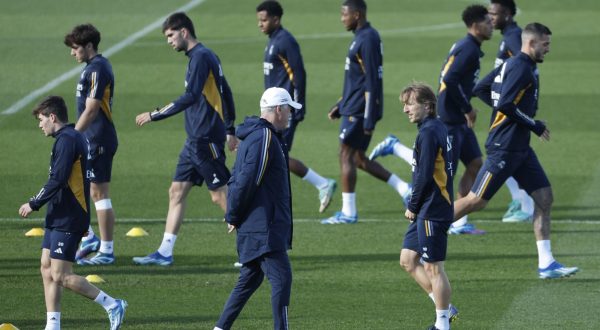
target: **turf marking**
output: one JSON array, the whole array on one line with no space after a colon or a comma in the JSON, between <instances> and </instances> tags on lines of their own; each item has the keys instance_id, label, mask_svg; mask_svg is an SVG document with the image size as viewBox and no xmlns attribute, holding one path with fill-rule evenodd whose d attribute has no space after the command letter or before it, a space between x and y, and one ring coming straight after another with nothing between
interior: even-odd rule
<instances>
[{"instance_id":1,"label":"turf marking","mask_svg":"<svg viewBox=\"0 0 600 330\"><path fill-rule=\"evenodd\" d=\"M80 73L85 64L81 64L57 77L42 87L33 91L29 94L1 112L2 115L8 115L16 113L22 109L34 100L50 91L64 82L74 77ZM166 15L156 20L103 52L104 57L110 57L156 29L162 26L162 24L168 15ZM205 2L207 0L193 0L185 5L172 12L187 11Z\"/></svg>"},{"instance_id":2,"label":"turf marking","mask_svg":"<svg viewBox=\"0 0 600 330\"><path fill-rule=\"evenodd\" d=\"M164 223L166 218L118 218L116 222L133 223ZM585 224L600 225L600 219L590 219L584 220L576 219L553 219L553 222L561 224ZM358 223L400 223L408 220L402 219L378 219L374 218L366 219L360 218ZM29 218L25 219L21 218L0 218L0 222L4 221L11 222L26 222L29 224L36 221L40 226L43 225L44 218ZM185 218L184 222L201 222L199 223L208 222L206 223L215 222L222 222L222 218ZM318 224L322 218L294 218L294 223L313 223ZM483 223L501 223L501 219L495 220L473 220L469 219L469 222L485 224ZM519 226L519 224L515 224L515 226ZM92 223L96 222L94 219Z\"/></svg>"}]
</instances>

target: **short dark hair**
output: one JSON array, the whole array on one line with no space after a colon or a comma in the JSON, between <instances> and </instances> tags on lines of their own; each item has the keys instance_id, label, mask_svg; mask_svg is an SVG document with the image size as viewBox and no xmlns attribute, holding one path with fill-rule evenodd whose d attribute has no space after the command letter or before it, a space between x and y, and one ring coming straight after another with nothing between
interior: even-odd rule
<instances>
[{"instance_id":1,"label":"short dark hair","mask_svg":"<svg viewBox=\"0 0 600 330\"><path fill-rule=\"evenodd\" d=\"M178 30L185 28L189 31L193 38L197 38L196 37L194 26L190 18L183 12L178 12L169 16L163 23L162 28L163 34L167 29Z\"/></svg>"},{"instance_id":2,"label":"short dark hair","mask_svg":"<svg viewBox=\"0 0 600 330\"><path fill-rule=\"evenodd\" d=\"M437 100L436 95L432 88L428 85L424 83L420 82L413 82L404 88L401 92L400 97L405 104L412 94L413 95L418 104L429 105L429 116L435 117L437 114L436 108Z\"/></svg>"},{"instance_id":3,"label":"short dark hair","mask_svg":"<svg viewBox=\"0 0 600 330\"><path fill-rule=\"evenodd\" d=\"M82 46L92 43L93 48L97 51L99 44L101 40L101 34L93 25L88 23L75 26L71 32L64 36L64 44L69 47L72 47L76 44Z\"/></svg>"},{"instance_id":4,"label":"short dark hair","mask_svg":"<svg viewBox=\"0 0 600 330\"><path fill-rule=\"evenodd\" d=\"M515 0L491 0L490 3L499 5L504 8L508 9L510 13L512 16L516 15L516 5L514 1Z\"/></svg>"},{"instance_id":5,"label":"short dark hair","mask_svg":"<svg viewBox=\"0 0 600 330\"><path fill-rule=\"evenodd\" d=\"M523 30L523 34L532 34L536 36L536 37L540 37L544 35L552 35L552 33L550 29L546 26L540 23L535 22L527 24Z\"/></svg>"},{"instance_id":6,"label":"short dark hair","mask_svg":"<svg viewBox=\"0 0 600 330\"><path fill-rule=\"evenodd\" d=\"M482 5L475 4L467 7L462 13L462 19L466 26L470 28L473 23L477 23L485 20L488 13L487 8Z\"/></svg>"},{"instance_id":7,"label":"short dark hair","mask_svg":"<svg viewBox=\"0 0 600 330\"><path fill-rule=\"evenodd\" d=\"M350 8L354 11L357 11L364 15L367 11L367 5L365 1L363 0L345 0L342 5Z\"/></svg>"},{"instance_id":8,"label":"short dark hair","mask_svg":"<svg viewBox=\"0 0 600 330\"><path fill-rule=\"evenodd\" d=\"M32 115L36 118L40 115L47 117L53 114L57 117L60 122L64 123L68 123L68 113L66 104L63 98L59 96L55 96L51 95L43 99L32 111Z\"/></svg>"},{"instance_id":9,"label":"short dark hair","mask_svg":"<svg viewBox=\"0 0 600 330\"><path fill-rule=\"evenodd\" d=\"M272 17L280 17L280 19L283 15L283 9L279 2L278 2L274 0L267 0L259 4L256 8L256 12L266 11L267 12L267 16Z\"/></svg>"}]
</instances>

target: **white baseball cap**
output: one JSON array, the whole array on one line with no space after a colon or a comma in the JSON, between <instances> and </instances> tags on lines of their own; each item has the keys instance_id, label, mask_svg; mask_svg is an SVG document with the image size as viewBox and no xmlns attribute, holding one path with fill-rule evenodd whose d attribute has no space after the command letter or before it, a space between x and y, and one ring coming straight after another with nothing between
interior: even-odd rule
<instances>
[{"instance_id":1,"label":"white baseball cap","mask_svg":"<svg viewBox=\"0 0 600 330\"><path fill-rule=\"evenodd\" d=\"M260 101L260 107L270 107L287 104L288 105L295 109L300 109L303 107L300 103L293 101L288 91L282 88L276 87L271 87L266 90L263 94Z\"/></svg>"}]
</instances>

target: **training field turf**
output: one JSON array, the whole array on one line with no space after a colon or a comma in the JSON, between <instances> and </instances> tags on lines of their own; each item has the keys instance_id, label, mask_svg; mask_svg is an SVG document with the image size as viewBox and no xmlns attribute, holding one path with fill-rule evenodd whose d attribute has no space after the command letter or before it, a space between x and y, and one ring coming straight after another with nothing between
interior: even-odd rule
<instances>
[{"instance_id":1,"label":"training field turf","mask_svg":"<svg viewBox=\"0 0 600 330\"><path fill-rule=\"evenodd\" d=\"M115 249L118 263L110 267L74 268L81 275L98 274L107 281L98 287L130 302L123 329L212 329L237 278L235 236L227 235L220 208L211 204L205 187L194 189L189 197L185 223L178 238L172 268L133 266L131 258L153 252L161 242L168 201L167 191L185 135L182 114L141 128L135 126L135 115L169 103L182 93L187 59L167 46L159 27L163 17L183 6L195 23L198 38L218 54L234 94L239 123L244 116L258 113L258 101L262 91L262 61L266 38L256 27L255 8L259 1L226 0L48 1L21 0L0 2L0 73L0 309L0 324L9 322L21 329L41 329L46 322L42 284L39 272L40 238L27 238L23 234L32 227L43 225L43 212L33 214L34 219L20 220L16 210L45 183L52 140L43 136L29 112L42 95L57 94L66 98L74 122L76 73L52 84L52 88L32 98L26 96L78 66L61 41L75 24L91 22L103 33L99 51L110 56L116 78L114 115L120 142L113 169L111 195L117 218ZM547 121L552 141L543 144L534 136L531 141L553 185L554 199L552 241L554 256L562 263L582 269L575 277L557 280L538 280L535 241L530 224L503 224L500 219L510 198L504 187L484 210L469 218L487 235L450 237L446 269L453 288L452 302L460 309L460 317L452 329L600 329L600 161L597 98L600 93L597 80L600 76L600 5L597 1L521 0L516 20L521 26L537 20L553 30L551 52L539 67L541 83L539 118ZM318 214L317 190L293 176L294 248L290 253L294 278L289 316L292 329L426 329L435 319L433 303L398 265L398 255L407 224L401 199L391 188L364 173L359 173L357 191L359 223L351 226L322 226L318 221L342 207L339 190L326 214ZM391 131L407 144L412 144L416 131L403 114L397 97L401 88L415 78L437 87L438 72L452 43L466 35L459 14L472 1L449 1L369 0L368 19L381 34L384 45L385 118L377 124L371 148ZM298 37L308 74L307 118L297 131L292 154L324 176L339 178L337 155L338 124L326 120L327 109L341 96L344 59L352 36L339 22L340 1L326 0L283 1L283 25ZM62 329L106 329L109 323L102 308L66 290L62 307ZM271 329L270 288L266 280L234 324L236 329ZM500 36L496 30L493 39L483 44L482 75L491 70ZM481 144L485 140L490 110L476 99L472 102L480 111L476 129ZM397 158L386 157L380 163L408 181L411 168ZM136 225L151 233L145 238L128 238L124 234ZM228 164L233 164L234 155L229 154Z\"/></svg>"}]
</instances>

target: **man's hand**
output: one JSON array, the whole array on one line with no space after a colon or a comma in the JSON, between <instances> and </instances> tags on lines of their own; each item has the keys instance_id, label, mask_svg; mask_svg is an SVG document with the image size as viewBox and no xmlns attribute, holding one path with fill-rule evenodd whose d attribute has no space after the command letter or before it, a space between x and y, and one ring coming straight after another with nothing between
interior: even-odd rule
<instances>
[{"instance_id":1,"label":"man's hand","mask_svg":"<svg viewBox=\"0 0 600 330\"><path fill-rule=\"evenodd\" d=\"M412 222L413 221L416 219L416 214L407 209L405 212L405 216L408 220Z\"/></svg>"},{"instance_id":2,"label":"man's hand","mask_svg":"<svg viewBox=\"0 0 600 330\"><path fill-rule=\"evenodd\" d=\"M550 141L550 132L547 127L542 134L541 136L540 134L540 139L543 141Z\"/></svg>"},{"instance_id":3,"label":"man's hand","mask_svg":"<svg viewBox=\"0 0 600 330\"><path fill-rule=\"evenodd\" d=\"M328 118L331 120L335 120L340 118L341 116L339 112L339 108L337 104L336 104L329 110L328 114Z\"/></svg>"},{"instance_id":4,"label":"man's hand","mask_svg":"<svg viewBox=\"0 0 600 330\"><path fill-rule=\"evenodd\" d=\"M238 149L237 148L239 143L239 141L236 136L228 134L226 136L226 141L229 151L233 151Z\"/></svg>"},{"instance_id":5,"label":"man's hand","mask_svg":"<svg viewBox=\"0 0 600 330\"><path fill-rule=\"evenodd\" d=\"M475 124L478 110L476 108L472 108L472 111L469 112L464 114L467 121L467 124L469 128L473 128Z\"/></svg>"},{"instance_id":6,"label":"man's hand","mask_svg":"<svg viewBox=\"0 0 600 330\"><path fill-rule=\"evenodd\" d=\"M20 214L23 218L27 218L29 214L30 214L34 211L33 210L29 204L30 203L24 203L19 209L19 216Z\"/></svg>"},{"instance_id":7,"label":"man's hand","mask_svg":"<svg viewBox=\"0 0 600 330\"><path fill-rule=\"evenodd\" d=\"M144 112L146 113L142 113L136 116L136 123L138 126L142 126L147 123L151 121L151 119L150 112Z\"/></svg>"},{"instance_id":8,"label":"man's hand","mask_svg":"<svg viewBox=\"0 0 600 330\"><path fill-rule=\"evenodd\" d=\"M233 232L235 229L236 231L236 226L232 225L233 224L228 224L228 229L227 233L229 234Z\"/></svg>"}]
</instances>

